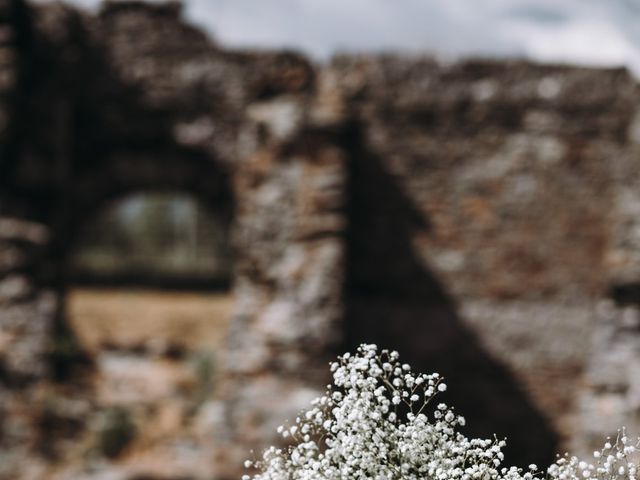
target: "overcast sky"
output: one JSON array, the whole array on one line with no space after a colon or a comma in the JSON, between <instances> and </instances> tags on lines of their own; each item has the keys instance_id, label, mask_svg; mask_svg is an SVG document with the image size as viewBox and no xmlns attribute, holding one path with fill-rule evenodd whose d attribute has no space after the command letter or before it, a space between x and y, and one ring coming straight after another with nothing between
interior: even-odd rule
<instances>
[{"instance_id":1,"label":"overcast sky","mask_svg":"<svg viewBox=\"0 0 640 480\"><path fill-rule=\"evenodd\" d=\"M477 55L503 55L524 57L544 61L610 66L626 65L640 77L640 0L185 0L187 17L205 27L220 43L238 47L245 46L266 48L293 47L306 52L318 59L326 59L337 51L360 51L395 50L415 52L428 52L445 57ZM99 0L72 0L77 4L92 8L99 4Z\"/></svg>"}]
</instances>

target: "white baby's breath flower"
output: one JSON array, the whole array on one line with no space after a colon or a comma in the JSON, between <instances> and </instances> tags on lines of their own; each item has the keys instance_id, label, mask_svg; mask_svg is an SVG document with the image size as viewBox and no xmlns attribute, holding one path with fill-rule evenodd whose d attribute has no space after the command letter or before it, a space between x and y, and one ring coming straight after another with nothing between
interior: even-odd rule
<instances>
[{"instance_id":1,"label":"white baby's breath flower","mask_svg":"<svg viewBox=\"0 0 640 480\"><path fill-rule=\"evenodd\" d=\"M399 363L399 353L380 350L374 345L361 345L355 354L346 353L330 366L334 381L324 395L312 401L311 408L298 416L293 425L276 429L282 437L290 438L293 443L286 449L271 447L263 452L262 460L245 462L245 467L254 468L259 472L253 476L243 475L242 480L323 480L346 479L412 480L542 480L542 474L534 463L525 471L516 467L502 467L504 440L490 440L464 437L456 428L465 425L465 420L442 402L433 408L431 401L438 393L446 391L447 387L438 374L414 374L409 365ZM607 442L602 450L593 453L596 465L568 456L561 457L546 470L546 480L636 480L636 466L628 456L637 451L638 443L632 444L622 428L615 443Z\"/></svg>"}]
</instances>

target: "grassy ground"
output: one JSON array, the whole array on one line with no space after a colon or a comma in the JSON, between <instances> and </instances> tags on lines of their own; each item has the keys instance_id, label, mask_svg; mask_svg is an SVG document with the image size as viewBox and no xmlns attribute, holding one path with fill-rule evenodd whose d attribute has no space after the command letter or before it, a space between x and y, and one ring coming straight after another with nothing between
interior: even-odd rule
<instances>
[{"instance_id":1,"label":"grassy ground","mask_svg":"<svg viewBox=\"0 0 640 480\"><path fill-rule=\"evenodd\" d=\"M83 346L93 354L105 347L120 349L164 349L177 348L184 350L218 349L225 335L232 306L232 297L227 294L172 292L156 290L132 290L76 288L70 291L67 304L69 321Z\"/></svg>"}]
</instances>

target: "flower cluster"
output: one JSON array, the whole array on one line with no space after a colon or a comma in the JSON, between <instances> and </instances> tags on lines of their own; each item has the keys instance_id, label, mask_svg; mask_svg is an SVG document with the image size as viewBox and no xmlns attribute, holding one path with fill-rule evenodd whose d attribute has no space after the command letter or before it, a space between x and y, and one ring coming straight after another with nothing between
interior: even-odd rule
<instances>
[{"instance_id":1,"label":"flower cluster","mask_svg":"<svg viewBox=\"0 0 640 480\"><path fill-rule=\"evenodd\" d=\"M469 439L457 430L464 425L464 419L443 403L432 405L434 397L448 388L438 374L414 374L409 365L400 363L398 352L377 349L376 345L361 345L355 355L345 354L332 364L333 385L288 427L281 426L277 430L290 445L286 448L269 447L259 461L246 461L245 466L255 470L254 476L245 475L242 480L336 480L341 479L408 480L428 479L439 480L537 480L543 476L535 465L530 465L528 470L502 467L504 441L496 439ZM597 452L597 465L589 465L574 458L562 457L547 470L548 480L636 480L636 466L626 459L635 449L622 434L613 445L607 444L601 452Z\"/></svg>"},{"instance_id":2,"label":"flower cluster","mask_svg":"<svg viewBox=\"0 0 640 480\"><path fill-rule=\"evenodd\" d=\"M640 444L640 438L632 442L627 436L623 427L618 433L614 443L609 437L601 450L593 452L594 463L589 463L581 460L574 456L570 457L566 455L560 458L548 468L547 472L549 480L637 480L637 464L633 461L638 455Z\"/></svg>"}]
</instances>

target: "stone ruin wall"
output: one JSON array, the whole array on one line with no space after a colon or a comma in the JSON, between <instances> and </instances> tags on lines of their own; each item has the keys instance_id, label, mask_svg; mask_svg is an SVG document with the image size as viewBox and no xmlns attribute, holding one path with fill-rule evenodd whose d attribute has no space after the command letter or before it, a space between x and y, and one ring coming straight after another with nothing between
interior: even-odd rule
<instances>
[{"instance_id":1,"label":"stone ruin wall","mask_svg":"<svg viewBox=\"0 0 640 480\"><path fill-rule=\"evenodd\" d=\"M151 142L168 134L179 159L185 148L209 155L229 177L234 194L233 223L238 256L234 289L237 299L213 430L218 447L213 453L218 478L232 478L249 450L272 442L272 427L301 408L326 380L324 366L333 353L362 341L390 342L420 366L443 369L464 395L478 393L483 381L497 388L477 401L512 423L523 410L510 411L499 397L523 401L533 421L541 421L540 438L555 431L562 445L581 450L622 423L637 430L640 405L635 367L640 359L635 289L640 265L638 169L639 138L638 85L625 71L530 65L524 62L467 61L444 66L429 60L392 57L340 57L321 69L292 54L226 52L180 20L177 6L149 7L137 2L114 3L97 17L83 17L65 6L40 7L34 21L46 45L77 50L91 46L81 63L48 66L61 82L51 87L43 79L34 87L44 99L77 101L64 82L84 73L84 63L97 45L114 80L111 87L89 78L88 110L110 136L97 140L116 147L99 165L85 168L102 172L123 153L125 177L136 177L135 136ZM3 372L35 364L29 381L47 378L46 350L59 298L39 279L56 227L49 212L24 215L28 197L3 203L0 250L0 329L11 345L2 349ZM30 145L21 145L13 160L47 166L50 141L35 128ZM1 148L11 145L19 119L11 103L18 96L0 92L0 115L10 113ZM2 405L6 418L22 418L6 400L29 394L6 381ZM47 179L23 177L22 192L47 190ZM77 132L67 132L79 152L89 153L92 145ZM39 126L52 106L46 103L28 110ZM133 97L137 102L114 114L104 106L125 103ZM0 76L17 69L0 58ZM9 446L26 441L5 436L0 441ZM466 373L475 366L482 370L476 381ZM507 391L499 389L502 379L517 386ZM163 182L162 175L151 174L147 182ZM2 57L31 61L28 54ZM132 188L145 184L144 173ZM126 132L118 113L128 119ZM604 421L592 422L593 411ZM30 352L27 363L21 345Z\"/></svg>"},{"instance_id":2,"label":"stone ruin wall","mask_svg":"<svg viewBox=\"0 0 640 480\"><path fill-rule=\"evenodd\" d=\"M0 443L4 451L0 456L0 478L11 474L19 468L20 455L6 454L18 450L26 453L33 438L32 432L37 430L34 419L30 417L26 403L35 401L36 396L28 387L31 383L39 381L48 374L47 355L53 330L53 322L58 306L58 300L54 292L40 284L35 273L49 239L49 231L42 224L0 216L0 425ZM0 177L6 172L6 164L13 147L13 121L17 115L16 100L19 96L19 54L23 39L19 30L22 12L19 4L7 0L0 2Z\"/></svg>"},{"instance_id":3,"label":"stone ruin wall","mask_svg":"<svg viewBox=\"0 0 640 480\"><path fill-rule=\"evenodd\" d=\"M363 126L362 138L370 157L376 159L414 210L418 220L407 220L406 248L412 249L417 263L439 281L454 302L461 325L473 332L490 355L506 366L533 399L534 405L558 432L561 447L588 452L594 442L624 424L637 431L640 405L634 372L639 345L637 300L638 256L638 181L640 152L638 86L625 70L598 70L534 65L521 62L470 61L444 66L425 59L409 61L392 57L345 59L335 61L330 71L342 81L349 106ZM391 249L364 252L362 283L377 283L373 288L387 292L404 279L407 289L416 284L416 274L386 270L384 264L398 264L401 245L387 236L397 236L402 226L383 231L364 222L355 255L367 248L366 232ZM356 294L353 320L364 330L385 306L366 297L359 303ZM375 208L375 196L392 205L384 192L368 191L363 201ZM391 312L399 312L396 299L386 301ZM423 350L446 351L446 347L422 345ZM379 211L380 217L397 217L402 213ZM456 352L456 338L451 340L451 352ZM614 333L618 322L625 333ZM474 383L467 376L458 383ZM592 418L607 418L599 423Z\"/></svg>"},{"instance_id":4,"label":"stone ruin wall","mask_svg":"<svg viewBox=\"0 0 640 480\"><path fill-rule=\"evenodd\" d=\"M331 114L323 111L321 121L311 120L314 74L309 63L296 53L223 52L197 30L181 22L178 4L148 6L141 2L114 3L94 18L60 4L31 9L29 21L35 27L24 51L14 57L24 64L29 101L22 102L23 115L10 115L13 136L1 145L18 144L16 149L3 157L0 259L24 258L29 268L0 270L3 282L0 322L3 344L2 368L13 378L12 365L33 369L19 388L3 378L1 447L4 451L0 478L36 478L48 470L42 448L59 460L78 437L50 438L40 429L42 395L55 375L50 362L56 346L64 267L60 262L75 225L111 197L150 187L187 190L233 219L238 254L235 287L240 297L228 343L236 348L228 354L227 372L218 389L226 394L215 428L222 447L208 452L222 461L215 470L219 476L235 473L251 444L261 448L267 411L273 410L273 422L300 409L326 380L325 365L339 336L335 324L341 316L341 277L345 158L336 143ZM71 398L61 397L60 421L73 425L90 415L91 393L71 389ZM1 106L9 111L16 96L14 91ZM264 398L262 413L255 408L256 395ZM43 308L33 295L37 294L47 298ZM70 359L84 368L85 358ZM215 167L202 168L204 158ZM63 191L64 203L55 201ZM78 378L65 380L74 385Z\"/></svg>"}]
</instances>

